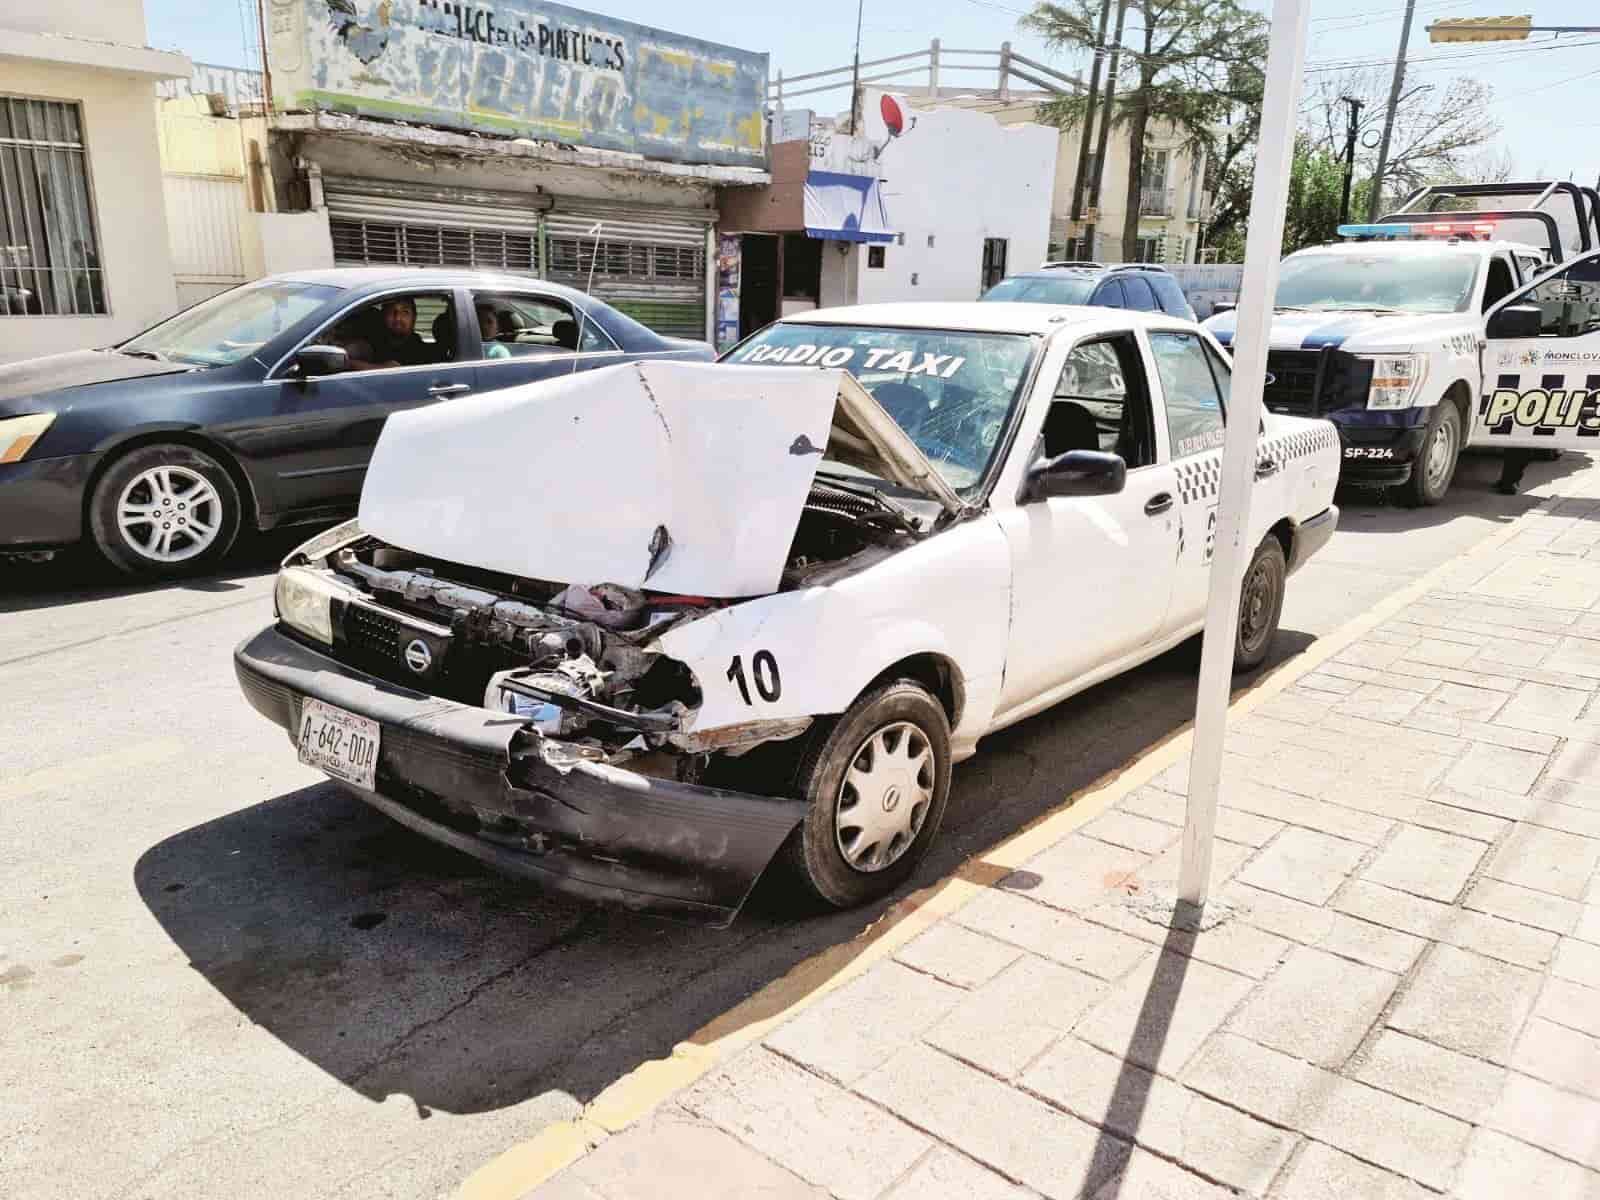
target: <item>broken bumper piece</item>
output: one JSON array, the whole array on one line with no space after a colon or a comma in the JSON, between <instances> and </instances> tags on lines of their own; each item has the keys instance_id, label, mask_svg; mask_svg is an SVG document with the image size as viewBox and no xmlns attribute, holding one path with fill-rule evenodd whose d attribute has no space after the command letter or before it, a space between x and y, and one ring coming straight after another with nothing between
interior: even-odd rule
<instances>
[{"instance_id":1,"label":"broken bumper piece","mask_svg":"<svg viewBox=\"0 0 1600 1200\"><path fill-rule=\"evenodd\" d=\"M545 740L518 718L409 690L358 672L270 627L239 644L234 655L237 678L251 706L295 736L304 700L315 699L377 722L381 731L374 791L341 783L360 798L424 836L473 856L488 865L580 899L717 926L731 924L759 876L805 813L803 803L654 778L604 764L545 755Z\"/></svg>"}]
</instances>

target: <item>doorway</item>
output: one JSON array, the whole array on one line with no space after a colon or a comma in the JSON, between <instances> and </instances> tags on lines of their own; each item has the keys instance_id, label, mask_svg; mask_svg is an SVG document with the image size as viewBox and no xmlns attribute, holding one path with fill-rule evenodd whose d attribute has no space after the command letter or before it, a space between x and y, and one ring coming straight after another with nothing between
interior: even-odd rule
<instances>
[{"instance_id":1,"label":"doorway","mask_svg":"<svg viewBox=\"0 0 1600 1200\"><path fill-rule=\"evenodd\" d=\"M779 312L778 300L781 283L779 255L782 235L741 234L740 294L739 301L739 335L742 339L757 331L778 318Z\"/></svg>"}]
</instances>

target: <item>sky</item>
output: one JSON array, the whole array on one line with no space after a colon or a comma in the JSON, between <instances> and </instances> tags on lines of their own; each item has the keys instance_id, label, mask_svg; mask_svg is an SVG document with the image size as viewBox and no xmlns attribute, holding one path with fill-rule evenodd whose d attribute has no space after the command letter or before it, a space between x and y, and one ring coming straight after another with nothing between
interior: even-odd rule
<instances>
[{"instance_id":1,"label":"sky","mask_svg":"<svg viewBox=\"0 0 1600 1200\"><path fill-rule=\"evenodd\" d=\"M1494 87L1492 114L1503 126L1491 149L1509 151L1519 174L1537 173L1593 184L1600 176L1600 35L1538 35L1526 42L1431 46L1422 27L1440 17L1503 15L1508 10L1531 14L1538 25L1600 24L1600 5L1582 0L1416 0L1407 80L1444 83L1456 74L1471 74ZM792 76L850 63L857 13L857 0L806 0L800 4L730 4L725 0L593 0L571 6L769 54L773 70ZM1036 37L1018 32L1017 21L1028 9L1027 0L863 0L862 58L875 59L926 48L934 36L946 47L996 48L1008 39L1016 50L1069 73L1086 72L1085 58L1049 52ZM1307 82L1346 63L1393 63L1403 20L1404 0L1312 0ZM252 0L144 0L151 45L184 51L194 60L229 65L246 65L240 10L254 12ZM798 101L829 113L848 107L848 88ZM954 79L992 88L992 79L967 71ZM1252 7L1267 11L1271 0L1244 0Z\"/></svg>"}]
</instances>

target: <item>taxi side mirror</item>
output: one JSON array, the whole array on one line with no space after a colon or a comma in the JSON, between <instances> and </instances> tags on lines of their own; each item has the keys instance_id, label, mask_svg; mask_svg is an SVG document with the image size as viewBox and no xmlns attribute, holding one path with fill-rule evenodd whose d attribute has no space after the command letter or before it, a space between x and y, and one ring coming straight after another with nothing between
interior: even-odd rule
<instances>
[{"instance_id":1,"label":"taxi side mirror","mask_svg":"<svg viewBox=\"0 0 1600 1200\"><path fill-rule=\"evenodd\" d=\"M1230 312L1235 311L1237 307L1237 302L1222 300L1214 303L1212 307L1212 315L1218 315Z\"/></svg>"},{"instance_id":2,"label":"taxi side mirror","mask_svg":"<svg viewBox=\"0 0 1600 1200\"><path fill-rule=\"evenodd\" d=\"M1124 490L1126 475L1126 462L1120 455L1098 451L1072 450L1051 458L1039 458L1029 468L1022 486L1020 499L1023 503L1053 497L1090 496L1116 494Z\"/></svg>"},{"instance_id":3,"label":"taxi side mirror","mask_svg":"<svg viewBox=\"0 0 1600 1200\"><path fill-rule=\"evenodd\" d=\"M1541 335L1544 314L1538 305L1524 303L1503 306L1489 318L1486 328L1486 335L1491 338L1535 338Z\"/></svg>"}]
</instances>

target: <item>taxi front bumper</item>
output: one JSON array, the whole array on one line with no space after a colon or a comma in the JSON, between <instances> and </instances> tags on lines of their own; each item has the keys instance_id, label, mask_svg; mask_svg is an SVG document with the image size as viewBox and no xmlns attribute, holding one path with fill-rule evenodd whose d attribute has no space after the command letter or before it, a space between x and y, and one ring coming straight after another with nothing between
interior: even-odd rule
<instances>
[{"instance_id":1,"label":"taxi front bumper","mask_svg":"<svg viewBox=\"0 0 1600 1200\"><path fill-rule=\"evenodd\" d=\"M235 672L247 701L294 738L304 700L312 698L378 722L380 735L375 791L340 782L341 787L427 838L462 851L495 868L581 899L718 927L732 922L760 875L805 814L805 803L651 777L600 763L546 757L547 741L517 718L410 690L355 670L269 626L247 639L234 651Z\"/></svg>"}]
</instances>

